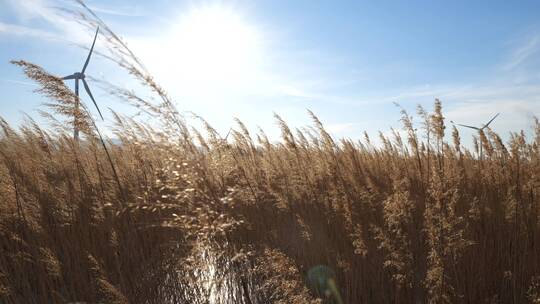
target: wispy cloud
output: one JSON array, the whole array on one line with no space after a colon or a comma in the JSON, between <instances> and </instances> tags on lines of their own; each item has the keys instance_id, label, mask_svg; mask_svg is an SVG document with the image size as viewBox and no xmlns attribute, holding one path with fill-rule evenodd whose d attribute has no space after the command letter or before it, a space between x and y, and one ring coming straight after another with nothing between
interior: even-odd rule
<instances>
[{"instance_id":1,"label":"wispy cloud","mask_svg":"<svg viewBox=\"0 0 540 304\"><path fill-rule=\"evenodd\" d=\"M58 9L65 2L57 0L27 0L23 1L13 0L6 0L14 14L20 22L18 24L8 23L1 23L0 30L5 33L21 36L25 36L47 40L68 41L74 43L81 43L86 42L89 34L86 29ZM43 26L43 20L48 26Z\"/></svg>"},{"instance_id":2,"label":"wispy cloud","mask_svg":"<svg viewBox=\"0 0 540 304\"><path fill-rule=\"evenodd\" d=\"M15 80L0 78L0 82L4 82L14 84L28 86L34 86L32 87L38 86L37 84L29 82L23 81Z\"/></svg>"},{"instance_id":3,"label":"wispy cloud","mask_svg":"<svg viewBox=\"0 0 540 304\"><path fill-rule=\"evenodd\" d=\"M514 69L518 67L524 63L530 58L535 55L537 55L540 50L540 34L536 34L529 37L520 45L516 48L515 48L510 57L506 63L503 67L504 70L509 71Z\"/></svg>"},{"instance_id":4,"label":"wispy cloud","mask_svg":"<svg viewBox=\"0 0 540 304\"><path fill-rule=\"evenodd\" d=\"M141 17L146 16L148 15L144 13L137 7L138 6L134 7L112 8L100 6L90 5L88 5L89 8L95 12L98 13L115 16L128 17Z\"/></svg>"},{"instance_id":5,"label":"wispy cloud","mask_svg":"<svg viewBox=\"0 0 540 304\"><path fill-rule=\"evenodd\" d=\"M0 33L8 34L13 35L20 36L24 36L42 39L47 40L64 40L61 35L48 31L20 25L0 22Z\"/></svg>"}]
</instances>

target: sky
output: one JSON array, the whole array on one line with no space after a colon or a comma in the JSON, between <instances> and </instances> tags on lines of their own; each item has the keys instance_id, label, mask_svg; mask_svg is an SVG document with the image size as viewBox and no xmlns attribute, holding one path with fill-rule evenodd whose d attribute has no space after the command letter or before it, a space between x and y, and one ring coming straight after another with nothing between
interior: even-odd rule
<instances>
[{"instance_id":1,"label":"sky","mask_svg":"<svg viewBox=\"0 0 540 304\"><path fill-rule=\"evenodd\" d=\"M436 97L442 100L446 118L462 124L482 125L497 113L502 113L490 127L507 139L511 131L525 130L530 135L534 116L540 116L540 1L273 1L87 0L87 4L117 33L123 38L172 97L180 111L192 111L203 117L224 135L237 117L253 130L261 126L271 137L280 134L272 113L280 114L293 128L311 124L306 109L312 110L335 137L362 138L364 131L376 138L378 131L388 132L391 127L400 128L398 103L412 114L418 104L430 109ZM9 60L24 59L40 65L53 74L64 76L81 69L87 53L80 45L90 45L94 34L60 13L59 7L76 8L76 3L68 0L0 0L0 115L13 124L20 124L25 113L37 118L37 111L46 100L32 92L36 88ZM87 71L88 75L127 87L136 87L132 79L105 59L95 56ZM122 113L133 113L132 109L111 97L90 82L95 97L102 109L110 108ZM470 137L471 131L463 129L463 137ZM98 37L97 50L105 47ZM106 125L110 120L111 114L106 114Z\"/></svg>"}]
</instances>

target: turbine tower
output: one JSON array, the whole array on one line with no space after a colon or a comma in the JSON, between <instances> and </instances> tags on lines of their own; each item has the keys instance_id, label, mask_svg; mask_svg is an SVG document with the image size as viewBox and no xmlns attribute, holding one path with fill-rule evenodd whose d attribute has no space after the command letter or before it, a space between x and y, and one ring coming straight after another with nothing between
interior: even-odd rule
<instances>
[{"instance_id":1,"label":"turbine tower","mask_svg":"<svg viewBox=\"0 0 540 304\"><path fill-rule=\"evenodd\" d=\"M94 47L97 37L99 30L99 26L96 31L94 39L88 55L81 72L75 72L74 74L61 78L64 80L68 80L75 79L75 92L76 96L79 97L79 80L83 83L85 90L93 102L102 120L103 120L102 114L95 100L85 79L85 72L90 60ZM74 139L78 141L79 137L79 130L77 126L77 118L75 115L74 122ZM75 105L76 113L78 113L79 106L79 98L78 97Z\"/></svg>"}]
</instances>

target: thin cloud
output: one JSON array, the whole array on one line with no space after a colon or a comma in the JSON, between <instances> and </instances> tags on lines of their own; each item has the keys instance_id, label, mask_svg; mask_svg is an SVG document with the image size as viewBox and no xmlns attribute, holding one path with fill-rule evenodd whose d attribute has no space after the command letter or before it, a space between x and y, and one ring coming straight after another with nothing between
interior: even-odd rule
<instances>
[{"instance_id":1,"label":"thin cloud","mask_svg":"<svg viewBox=\"0 0 540 304\"><path fill-rule=\"evenodd\" d=\"M87 41L88 33L85 28L63 13L58 9L60 1L38 0L27 0L23 1L7 0L14 14L20 22L18 25L3 23L5 29L7 29L6 33L21 35L48 40L55 40L68 41L76 43L83 43ZM50 30L36 29L32 27L35 20L42 21L46 21L50 26Z\"/></svg>"},{"instance_id":2,"label":"thin cloud","mask_svg":"<svg viewBox=\"0 0 540 304\"><path fill-rule=\"evenodd\" d=\"M34 86L32 87L38 86L38 85L34 83L28 82L23 81L15 80L0 78L0 82L5 82L13 84L28 86Z\"/></svg>"},{"instance_id":3,"label":"thin cloud","mask_svg":"<svg viewBox=\"0 0 540 304\"><path fill-rule=\"evenodd\" d=\"M98 13L116 16L125 17L141 17L148 16L137 9L125 9L111 8L101 7L90 5L88 7L95 12Z\"/></svg>"},{"instance_id":4,"label":"thin cloud","mask_svg":"<svg viewBox=\"0 0 540 304\"><path fill-rule=\"evenodd\" d=\"M0 33L18 36L24 36L42 39L47 40L65 40L58 34L48 31L20 25L5 23L0 21Z\"/></svg>"},{"instance_id":5,"label":"thin cloud","mask_svg":"<svg viewBox=\"0 0 540 304\"><path fill-rule=\"evenodd\" d=\"M503 69L507 71L513 70L520 66L537 53L540 49L540 33L530 37L521 45L514 50L511 56L507 62L504 66Z\"/></svg>"},{"instance_id":6,"label":"thin cloud","mask_svg":"<svg viewBox=\"0 0 540 304\"><path fill-rule=\"evenodd\" d=\"M148 16L148 14L142 12L139 5L128 5L120 7L103 6L103 4L97 5L85 2L85 5L93 11L97 13L105 14L113 16L128 17L139 17ZM56 0L56 2L61 3L63 7L68 6L76 8L80 6L76 1L72 0Z\"/></svg>"}]
</instances>

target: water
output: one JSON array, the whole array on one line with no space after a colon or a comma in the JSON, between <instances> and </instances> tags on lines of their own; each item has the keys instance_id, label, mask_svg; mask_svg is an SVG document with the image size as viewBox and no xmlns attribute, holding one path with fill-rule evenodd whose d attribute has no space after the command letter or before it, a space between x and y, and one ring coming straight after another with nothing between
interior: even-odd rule
<instances>
[{"instance_id":1,"label":"water","mask_svg":"<svg viewBox=\"0 0 540 304\"><path fill-rule=\"evenodd\" d=\"M239 263L231 262L232 256L229 251L223 248L228 246L213 244L201 243L196 245L191 257L192 263L188 268L191 269L187 274L183 269L181 273L178 273L176 278L169 277L166 281L165 285L175 285L178 289L175 293L180 292L180 295L171 295L166 297L167 303L219 304L258 304L249 290L253 287L247 281L246 275L248 271L240 271L238 268ZM164 294L171 294L169 289L163 288Z\"/></svg>"}]
</instances>

